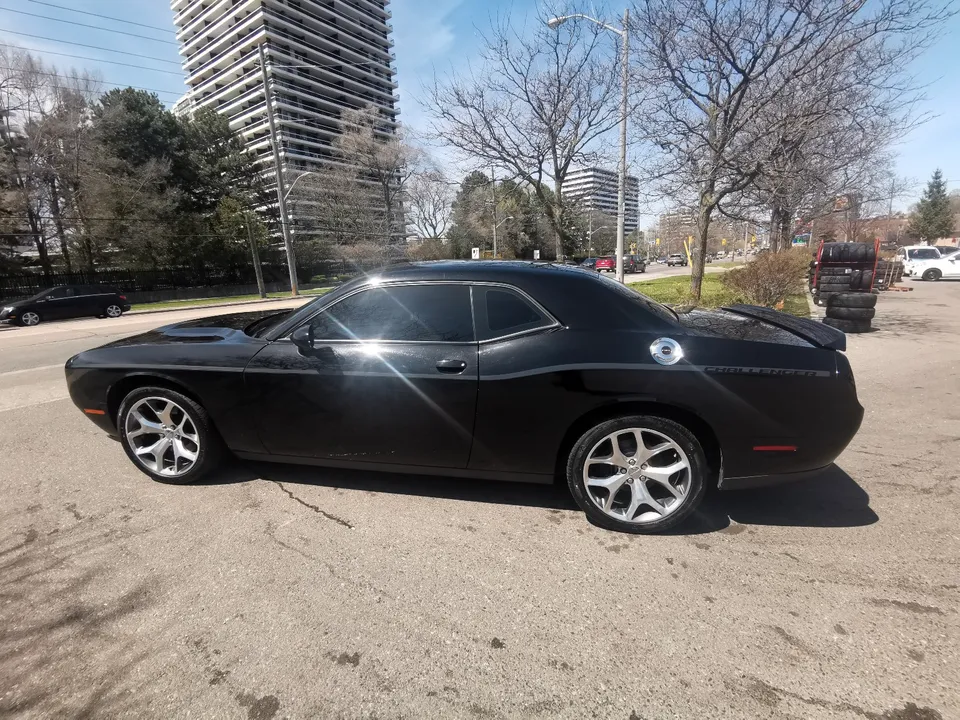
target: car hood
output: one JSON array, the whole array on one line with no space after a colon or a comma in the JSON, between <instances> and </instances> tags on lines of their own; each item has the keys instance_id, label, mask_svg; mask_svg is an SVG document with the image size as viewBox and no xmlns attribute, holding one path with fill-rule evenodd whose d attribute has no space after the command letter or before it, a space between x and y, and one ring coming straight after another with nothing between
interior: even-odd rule
<instances>
[{"instance_id":1,"label":"car hood","mask_svg":"<svg viewBox=\"0 0 960 720\"><path fill-rule=\"evenodd\" d=\"M31 305L36 301L29 299L22 299L15 301L0 301L0 309L8 307L15 308L15 309L20 308Z\"/></svg>"},{"instance_id":2,"label":"car hood","mask_svg":"<svg viewBox=\"0 0 960 720\"><path fill-rule=\"evenodd\" d=\"M716 310L676 308L679 322L686 328L702 336L745 341L771 343L808 347L821 347L840 350L845 350L845 337L843 333L820 323L762 307L743 305L735 305Z\"/></svg>"},{"instance_id":3,"label":"car hood","mask_svg":"<svg viewBox=\"0 0 960 720\"><path fill-rule=\"evenodd\" d=\"M144 333L110 343L103 347L118 347L149 344L174 344L224 342L234 342L250 339L243 330L258 320L274 315L286 315L288 311L253 311L200 318L163 326Z\"/></svg>"}]
</instances>

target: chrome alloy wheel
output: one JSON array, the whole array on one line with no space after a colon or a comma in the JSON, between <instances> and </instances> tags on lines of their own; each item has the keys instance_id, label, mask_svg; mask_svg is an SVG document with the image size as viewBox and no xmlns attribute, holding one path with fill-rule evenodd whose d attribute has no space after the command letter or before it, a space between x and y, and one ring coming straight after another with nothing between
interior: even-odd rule
<instances>
[{"instance_id":1,"label":"chrome alloy wheel","mask_svg":"<svg viewBox=\"0 0 960 720\"><path fill-rule=\"evenodd\" d=\"M21 322L26 326L33 326L37 325L41 321L39 316L36 312L28 311L23 313L20 317Z\"/></svg>"},{"instance_id":2,"label":"chrome alloy wheel","mask_svg":"<svg viewBox=\"0 0 960 720\"><path fill-rule=\"evenodd\" d=\"M194 421L180 404L163 397L147 397L136 402L125 415L125 438L138 462L151 472L170 477L179 477L188 472L196 463L200 450L200 438Z\"/></svg>"},{"instance_id":3,"label":"chrome alloy wheel","mask_svg":"<svg viewBox=\"0 0 960 720\"><path fill-rule=\"evenodd\" d=\"M122 314L122 308L116 304L112 304L106 307L105 312L108 318L119 318Z\"/></svg>"},{"instance_id":4,"label":"chrome alloy wheel","mask_svg":"<svg viewBox=\"0 0 960 720\"><path fill-rule=\"evenodd\" d=\"M583 466L583 480L587 495L594 504L607 515L619 521L640 524L655 522L673 513L682 505L691 486L691 466L687 455L677 443L665 434L648 428L624 428L611 433L599 441L588 454Z\"/></svg>"}]
</instances>

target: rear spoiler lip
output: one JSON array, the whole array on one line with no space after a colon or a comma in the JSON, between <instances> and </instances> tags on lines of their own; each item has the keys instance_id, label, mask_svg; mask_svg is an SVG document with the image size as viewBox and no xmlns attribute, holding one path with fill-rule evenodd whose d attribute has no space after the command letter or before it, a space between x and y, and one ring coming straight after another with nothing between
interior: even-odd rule
<instances>
[{"instance_id":1,"label":"rear spoiler lip","mask_svg":"<svg viewBox=\"0 0 960 720\"><path fill-rule=\"evenodd\" d=\"M800 318L764 307L740 304L729 306L723 306L722 310L757 319L780 328L800 337L820 348L842 351L846 351L846 335L841 331L827 325L804 318Z\"/></svg>"}]
</instances>

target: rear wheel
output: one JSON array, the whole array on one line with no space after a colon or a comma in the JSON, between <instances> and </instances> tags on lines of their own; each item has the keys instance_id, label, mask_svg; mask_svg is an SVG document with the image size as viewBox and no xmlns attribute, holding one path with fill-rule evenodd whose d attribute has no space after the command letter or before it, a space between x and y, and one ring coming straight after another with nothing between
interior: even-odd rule
<instances>
[{"instance_id":1,"label":"rear wheel","mask_svg":"<svg viewBox=\"0 0 960 720\"><path fill-rule=\"evenodd\" d=\"M119 318L122 314L123 310L119 305L115 304L109 304L104 310L104 315L109 318Z\"/></svg>"},{"instance_id":2,"label":"rear wheel","mask_svg":"<svg viewBox=\"0 0 960 720\"><path fill-rule=\"evenodd\" d=\"M40 323L41 319L39 314L34 311L26 311L19 316L19 323L24 326L34 326Z\"/></svg>"},{"instance_id":3,"label":"rear wheel","mask_svg":"<svg viewBox=\"0 0 960 720\"><path fill-rule=\"evenodd\" d=\"M659 416L625 416L603 422L584 433L571 451L567 464L566 475L571 493L590 520L601 527L634 534L659 532L679 525L697 506L704 495L707 466L703 451L695 436L680 424Z\"/></svg>"},{"instance_id":4,"label":"rear wheel","mask_svg":"<svg viewBox=\"0 0 960 720\"><path fill-rule=\"evenodd\" d=\"M222 453L222 443L205 409L193 400L173 390L157 387L148 387L134 390L125 397L118 413L117 423L124 451L139 470L159 482L178 484L189 484L200 479L218 464Z\"/></svg>"}]
</instances>

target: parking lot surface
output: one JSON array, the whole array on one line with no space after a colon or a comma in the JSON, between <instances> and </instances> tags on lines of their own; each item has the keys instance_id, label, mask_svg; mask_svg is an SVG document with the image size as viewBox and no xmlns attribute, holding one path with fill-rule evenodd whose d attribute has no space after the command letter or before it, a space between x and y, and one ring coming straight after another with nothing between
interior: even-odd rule
<instances>
[{"instance_id":1,"label":"parking lot surface","mask_svg":"<svg viewBox=\"0 0 960 720\"><path fill-rule=\"evenodd\" d=\"M850 337L848 352L866 413L862 430L832 470L808 484L709 497L691 523L670 535L643 538L593 528L560 488L235 463L207 484L182 488L150 482L67 398L61 363L78 350L211 309L68 323L0 332L0 716L330 718L831 718L881 720L934 720L960 717L960 492L960 283L908 283L915 291L882 295L872 333Z\"/></svg>"}]
</instances>

